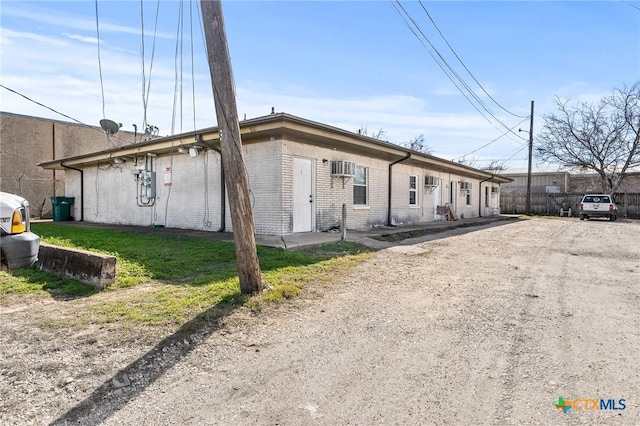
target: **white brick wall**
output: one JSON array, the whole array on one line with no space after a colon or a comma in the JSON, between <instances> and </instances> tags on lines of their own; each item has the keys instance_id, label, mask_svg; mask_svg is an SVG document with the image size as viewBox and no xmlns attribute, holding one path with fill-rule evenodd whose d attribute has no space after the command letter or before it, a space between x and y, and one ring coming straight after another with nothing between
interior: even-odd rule
<instances>
[{"instance_id":1,"label":"white brick wall","mask_svg":"<svg viewBox=\"0 0 640 426\"><path fill-rule=\"evenodd\" d=\"M277 140L260 143L244 145L244 158L249 178L250 192L254 214L254 219L257 233L267 235L282 235L283 230L281 213L283 202L282 189L284 177L281 173L282 155L282 142Z\"/></svg>"},{"instance_id":2,"label":"white brick wall","mask_svg":"<svg viewBox=\"0 0 640 426\"><path fill-rule=\"evenodd\" d=\"M244 161L247 169L256 230L259 234L270 235L291 234L293 227L293 157L315 159L314 197L315 203L315 230L324 231L341 225L342 204L347 206L347 228L352 229L378 226L387 224L388 176L389 162L288 140L277 139L243 146ZM220 226L220 155L213 151L208 151L195 158L182 154L154 158L154 169L157 174L157 197L154 207L141 207L136 204L136 183L131 171L135 166L130 161L121 166L104 164L97 168L85 169L84 177L85 193L85 221L128 224L146 226L157 224L169 227L217 231ZM449 202L449 186L451 181L472 183L471 205L466 205L464 191L456 190L457 214L466 217L478 217L478 202L482 202L483 214L490 215L491 208L484 208L484 191L479 201L480 181L399 163L393 166L392 216L397 223L417 223L435 220L435 206ZM368 207L353 206L353 178L334 177L330 176L331 160L347 160L368 168ZM77 221L80 217L80 198L79 173L68 171L66 195L77 197L71 213ZM418 206L409 206L409 175L417 175ZM424 187L424 175L441 177L441 185L435 188ZM225 231L232 231L231 215L227 199ZM164 167L171 167L171 186L164 186ZM492 205L497 195L490 195Z\"/></svg>"}]
</instances>

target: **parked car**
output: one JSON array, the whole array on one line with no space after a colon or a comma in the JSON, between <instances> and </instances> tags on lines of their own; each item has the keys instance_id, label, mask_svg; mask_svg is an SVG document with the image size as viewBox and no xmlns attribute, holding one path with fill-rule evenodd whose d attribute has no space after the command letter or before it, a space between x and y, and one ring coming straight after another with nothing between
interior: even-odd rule
<instances>
[{"instance_id":1,"label":"parked car","mask_svg":"<svg viewBox=\"0 0 640 426\"><path fill-rule=\"evenodd\" d=\"M580 220L588 219L591 217L607 217L612 221L617 220L618 209L612 196L607 194L588 194L583 196L579 208L579 216Z\"/></svg>"},{"instance_id":2,"label":"parked car","mask_svg":"<svg viewBox=\"0 0 640 426\"><path fill-rule=\"evenodd\" d=\"M0 270L14 270L28 267L34 264L38 259L38 255L40 243L40 238L35 234L30 232L29 209L29 204L27 200L19 196L3 192L0 192Z\"/></svg>"}]
</instances>

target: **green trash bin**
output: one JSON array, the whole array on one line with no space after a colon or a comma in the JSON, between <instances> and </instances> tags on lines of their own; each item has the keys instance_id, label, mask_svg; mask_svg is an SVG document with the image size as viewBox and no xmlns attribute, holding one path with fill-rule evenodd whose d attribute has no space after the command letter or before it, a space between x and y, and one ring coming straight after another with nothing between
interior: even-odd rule
<instances>
[{"instance_id":1,"label":"green trash bin","mask_svg":"<svg viewBox=\"0 0 640 426\"><path fill-rule=\"evenodd\" d=\"M51 197L51 199L53 210L53 218L54 222L65 221L71 220L70 209L74 203L75 197L67 197L57 196L55 197Z\"/></svg>"}]
</instances>

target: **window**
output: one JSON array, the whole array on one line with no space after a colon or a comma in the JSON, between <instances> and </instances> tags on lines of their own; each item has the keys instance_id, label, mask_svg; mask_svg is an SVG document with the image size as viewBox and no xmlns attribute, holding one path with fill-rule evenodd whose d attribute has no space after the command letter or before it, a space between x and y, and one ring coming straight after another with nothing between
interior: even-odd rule
<instances>
[{"instance_id":1,"label":"window","mask_svg":"<svg viewBox=\"0 0 640 426\"><path fill-rule=\"evenodd\" d=\"M489 207L489 188L487 185L485 188L485 207Z\"/></svg>"},{"instance_id":2,"label":"window","mask_svg":"<svg viewBox=\"0 0 640 426\"><path fill-rule=\"evenodd\" d=\"M471 205L471 190L466 190L465 199L466 197L466 203L467 205Z\"/></svg>"},{"instance_id":3,"label":"window","mask_svg":"<svg viewBox=\"0 0 640 426\"><path fill-rule=\"evenodd\" d=\"M584 197L583 202L598 203L609 203L611 202L608 196L592 196L588 195Z\"/></svg>"},{"instance_id":4,"label":"window","mask_svg":"<svg viewBox=\"0 0 640 426\"><path fill-rule=\"evenodd\" d=\"M417 206L418 204L418 197L417 188L418 176L412 175L410 176L409 177L409 205L412 206Z\"/></svg>"},{"instance_id":5,"label":"window","mask_svg":"<svg viewBox=\"0 0 640 426\"><path fill-rule=\"evenodd\" d=\"M365 167L356 165L355 170L355 175L353 179L353 204L357 206L364 206L368 205L368 169Z\"/></svg>"}]
</instances>

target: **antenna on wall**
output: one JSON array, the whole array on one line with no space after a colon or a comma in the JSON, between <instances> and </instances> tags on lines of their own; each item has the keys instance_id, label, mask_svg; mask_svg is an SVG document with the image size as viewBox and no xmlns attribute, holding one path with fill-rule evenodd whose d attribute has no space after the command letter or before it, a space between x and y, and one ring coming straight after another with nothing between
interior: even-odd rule
<instances>
[{"instance_id":1,"label":"antenna on wall","mask_svg":"<svg viewBox=\"0 0 640 426\"><path fill-rule=\"evenodd\" d=\"M122 123L117 123L111 120L107 119L101 119L100 121L100 125L105 132L107 137L107 140L115 146L117 146L117 144L110 139L110 136L113 135L119 131L120 127L122 127Z\"/></svg>"}]
</instances>

